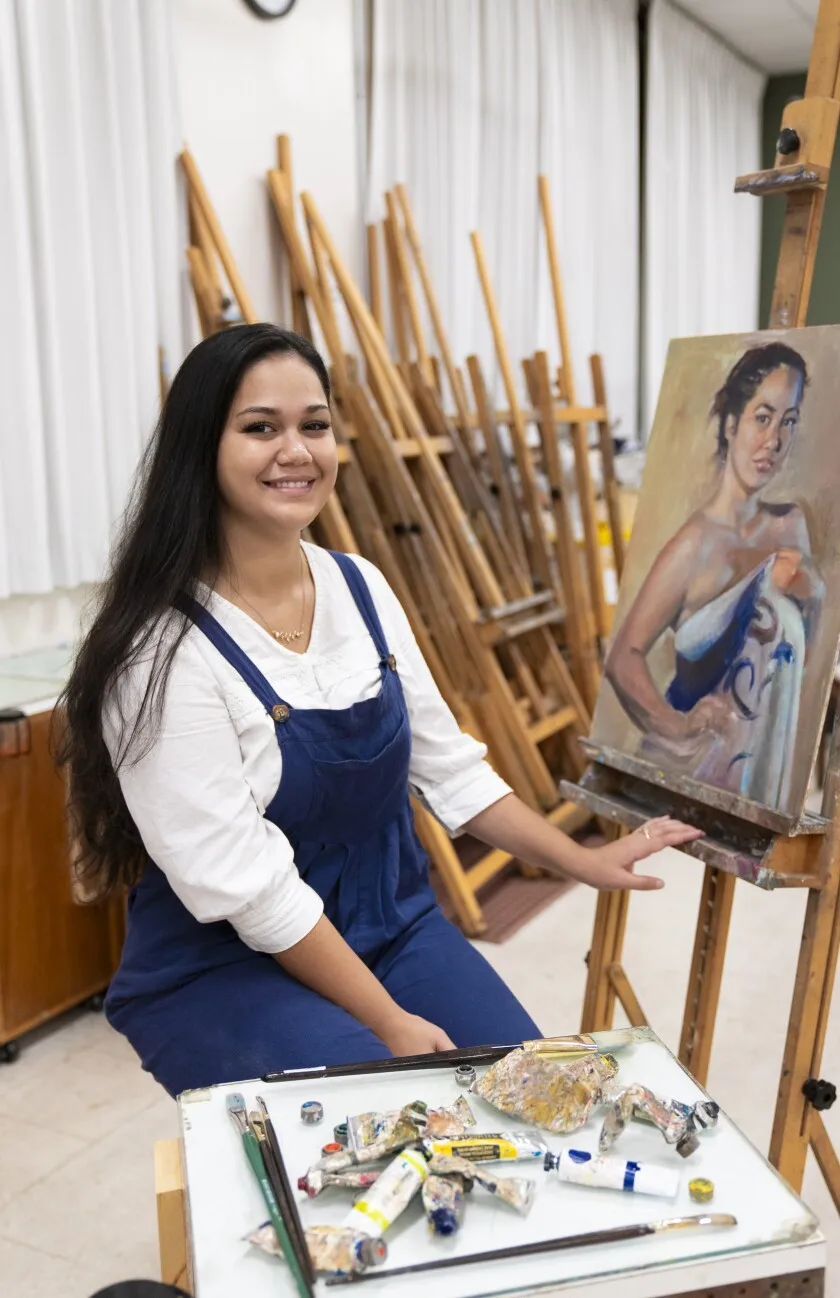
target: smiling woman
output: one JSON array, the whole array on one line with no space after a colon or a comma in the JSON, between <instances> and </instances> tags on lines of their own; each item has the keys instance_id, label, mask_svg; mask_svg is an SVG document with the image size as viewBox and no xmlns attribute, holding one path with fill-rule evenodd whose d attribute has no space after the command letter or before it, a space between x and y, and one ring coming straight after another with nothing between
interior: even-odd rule
<instances>
[{"instance_id":1,"label":"smiling woman","mask_svg":"<svg viewBox=\"0 0 840 1298\"><path fill-rule=\"evenodd\" d=\"M417 793L451 833L463 829L510 854L602 888L657 888L659 880L633 876L633 864L653 851L697 836L697 832L665 817L602 849L583 849L522 804L484 761L485 748L459 730L420 655L405 614L377 569L363 559L325 551L300 541L335 485L337 462L326 367L308 341L270 325L239 326L205 340L187 358L172 385L95 621L80 650L66 694L67 735L64 747L83 870L94 886L130 888L126 945L106 1002L108 1018L132 1043L144 1064L170 1093L287 1069L533 1038L540 1030L482 957L443 916L430 883L427 860L414 833L409 791Z\"/></svg>"},{"instance_id":2,"label":"smiling woman","mask_svg":"<svg viewBox=\"0 0 840 1298\"><path fill-rule=\"evenodd\" d=\"M719 478L714 491L661 550L616 636L604 670L624 709L645 736L640 755L773 807L786 803L806 651L822 601L823 584L813 560L806 518L797 503L764 502L759 493L777 476L793 445L808 377L804 358L787 344L775 342L748 350L735 364L714 399L711 416L716 419ZM676 660L674 677L663 693L658 689L646 659L668 628L673 629Z\"/></svg>"}]
</instances>

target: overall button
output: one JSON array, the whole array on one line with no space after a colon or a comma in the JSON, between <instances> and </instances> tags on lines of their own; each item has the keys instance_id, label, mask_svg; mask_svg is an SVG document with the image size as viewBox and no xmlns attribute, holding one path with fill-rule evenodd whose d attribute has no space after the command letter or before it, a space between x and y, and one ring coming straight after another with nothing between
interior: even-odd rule
<instances>
[{"instance_id":1,"label":"overall button","mask_svg":"<svg viewBox=\"0 0 840 1298\"><path fill-rule=\"evenodd\" d=\"M396 672L397 668L396 658L392 655L389 655L386 661L388 667L392 672Z\"/></svg>"},{"instance_id":2,"label":"overall button","mask_svg":"<svg viewBox=\"0 0 840 1298\"><path fill-rule=\"evenodd\" d=\"M275 723L285 722L289 718L291 711L287 705L281 703L272 707L270 715Z\"/></svg>"}]
</instances>

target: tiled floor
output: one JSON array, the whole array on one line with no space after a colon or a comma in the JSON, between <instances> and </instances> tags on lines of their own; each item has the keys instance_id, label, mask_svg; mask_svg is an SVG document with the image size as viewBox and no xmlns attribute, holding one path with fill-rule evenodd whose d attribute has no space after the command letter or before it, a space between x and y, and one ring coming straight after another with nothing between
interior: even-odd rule
<instances>
[{"instance_id":1,"label":"tiled floor","mask_svg":"<svg viewBox=\"0 0 840 1298\"><path fill-rule=\"evenodd\" d=\"M130 1050L100 1016L83 1011L27 1042L17 1064L0 1069L0 1294L5 1298L88 1298L107 1282L156 1274L157 1252L152 1167L152 1142L176 1133L175 1105L140 1070ZM709 1088L760 1149L767 1149L805 897L738 887ZM504 945L482 948L547 1033L575 1031L578 1025L595 897L589 890L574 889ZM701 875L697 864L671 851L656 865L669 884L663 892L634 899L626 944L626 964L648 1018L668 1044L676 1049ZM840 1298L840 1223L816 1168L809 1166L803 1195L821 1220L830 1248L828 1298ZM840 997L829 1027L823 1076L840 1078ZM829 1112L826 1123L840 1149L840 1113Z\"/></svg>"}]
</instances>

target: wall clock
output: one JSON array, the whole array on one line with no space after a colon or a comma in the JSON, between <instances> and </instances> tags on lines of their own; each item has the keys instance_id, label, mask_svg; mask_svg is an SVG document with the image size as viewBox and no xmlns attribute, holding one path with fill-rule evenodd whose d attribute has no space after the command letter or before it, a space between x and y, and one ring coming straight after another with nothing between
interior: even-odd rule
<instances>
[{"instance_id":1,"label":"wall clock","mask_svg":"<svg viewBox=\"0 0 840 1298\"><path fill-rule=\"evenodd\" d=\"M262 19L267 20L281 18L290 13L297 0L243 0L250 10Z\"/></svg>"}]
</instances>

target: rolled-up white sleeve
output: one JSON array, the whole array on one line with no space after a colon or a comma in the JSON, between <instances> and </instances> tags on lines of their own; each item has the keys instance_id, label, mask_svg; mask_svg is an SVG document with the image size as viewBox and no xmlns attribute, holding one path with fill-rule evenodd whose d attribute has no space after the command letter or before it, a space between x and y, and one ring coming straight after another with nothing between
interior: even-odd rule
<instances>
[{"instance_id":1,"label":"rolled-up white sleeve","mask_svg":"<svg viewBox=\"0 0 840 1298\"><path fill-rule=\"evenodd\" d=\"M412 744L409 779L412 791L451 835L455 835L476 815L513 791L486 761L487 748L463 731L440 693L416 641L404 610L382 574L371 564L354 556L367 581L377 607L401 681L411 726Z\"/></svg>"},{"instance_id":2,"label":"rolled-up white sleeve","mask_svg":"<svg viewBox=\"0 0 840 1298\"><path fill-rule=\"evenodd\" d=\"M320 896L299 877L290 842L278 827L264 818L245 779L238 738L218 682L186 638L177 650L168 682L160 730L148 752L120 764L117 773L126 803L149 855L166 876L176 895L199 922L229 921L249 948L266 953L279 953L298 943L314 927L324 910ZM139 663L126 674L119 686L119 706L114 699L103 713L103 731L112 759L116 761L120 712L131 718L148 680L148 668Z\"/></svg>"}]
</instances>

